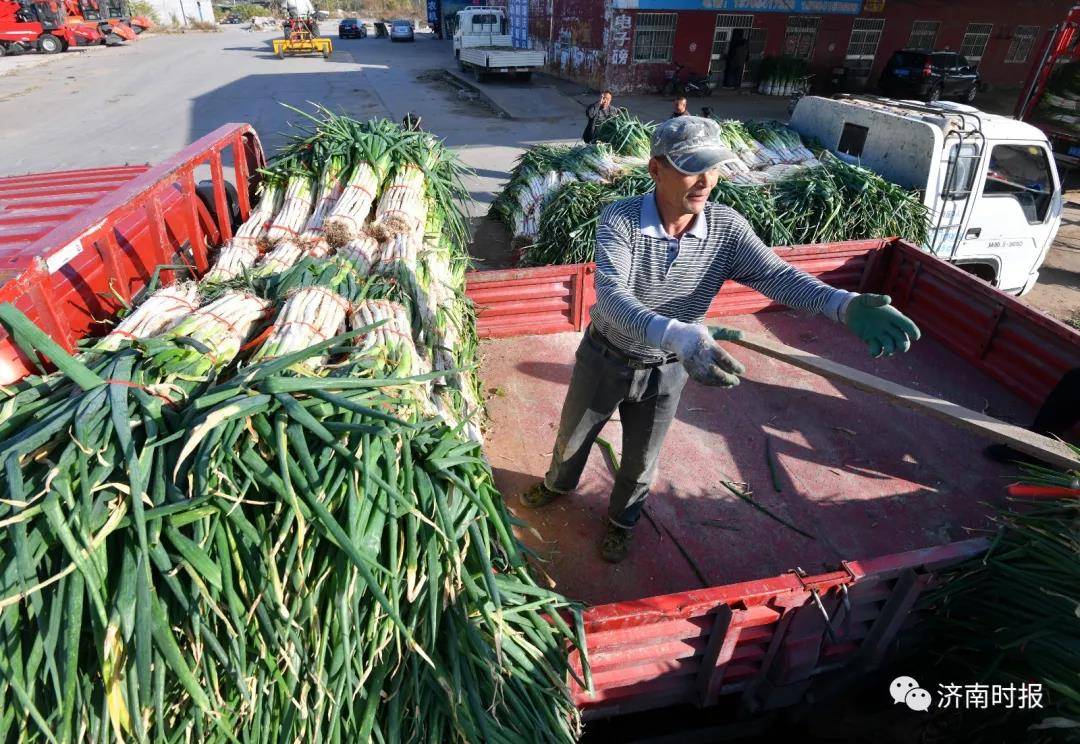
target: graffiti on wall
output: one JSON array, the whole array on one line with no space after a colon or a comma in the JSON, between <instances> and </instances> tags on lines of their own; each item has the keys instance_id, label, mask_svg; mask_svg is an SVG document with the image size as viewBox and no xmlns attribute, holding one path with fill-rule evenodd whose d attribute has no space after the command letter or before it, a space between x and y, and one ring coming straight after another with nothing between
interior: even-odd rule
<instances>
[{"instance_id":1,"label":"graffiti on wall","mask_svg":"<svg viewBox=\"0 0 1080 744\"><path fill-rule=\"evenodd\" d=\"M618 14L612 20L609 51L609 63L615 65L626 65L629 61L629 50L631 23L631 17L626 14Z\"/></svg>"},{"instance_id":2,"label":"graffiti on wall","mask_svg":"<svg viewBox=\"0 0 1080 744\"><path fill-rule=\"evenodd\" d=\"M558 31L554 43L554 56L560 71L572 77L590 76L597 72L602 52L591 47L592 31L591 24L585 19L566 19L562 28Z\"/></svg>"}]
</instances>

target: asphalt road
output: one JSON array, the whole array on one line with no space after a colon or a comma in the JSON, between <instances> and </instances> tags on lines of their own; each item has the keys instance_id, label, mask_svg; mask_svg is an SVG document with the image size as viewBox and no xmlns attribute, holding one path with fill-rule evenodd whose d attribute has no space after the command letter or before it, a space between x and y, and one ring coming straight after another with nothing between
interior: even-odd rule
<instances>
[{"instance_id":1,"label":"asphalt road","mask_svg":"<svg viewBox=\"0 0 1080 744\"><path fill-rule=\"evenodd\" d=\"M506 120L482 104L462 98L453 87L429 79L432 71L442 71L453 62L450 43L419 34L415 43L392 43L384 39L339 40L331 23L324 27L336 47L329 61L318 57L276 58L270 44L275 32L247 32L231 26L220 32L146 36L122 47L59 55L54 59L0 76L0 140L6 144L0 175L144 162L158 162L221 124L242 121L253 125L270 153L301 117L282 104L310 110L312 102L357 117L385 116L400 120L409 110L421 114L425 128L444 138L477 173L467 184L480 203L473 206L474 213L482 213L518 153L535 142L578 138L583 119L519 121Z\"/></svg>"}]
</instances>

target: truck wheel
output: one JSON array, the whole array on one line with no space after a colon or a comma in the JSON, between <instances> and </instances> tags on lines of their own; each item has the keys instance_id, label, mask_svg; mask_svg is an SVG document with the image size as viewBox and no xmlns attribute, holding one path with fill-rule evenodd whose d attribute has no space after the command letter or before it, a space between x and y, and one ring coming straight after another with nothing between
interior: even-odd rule
<instances>
[{"instance_id":1,"label":"truck wheel","mask_svg":"<svg viewBox=\"0 0 1080 744\"><path fill-rule=\"evenodd\" d=\"M38 50L45 54L54 54L63 51L63 45L60 39L54 35L49 33L45 33L38 39L37 44Z\"/></svg>"}]
</instances>

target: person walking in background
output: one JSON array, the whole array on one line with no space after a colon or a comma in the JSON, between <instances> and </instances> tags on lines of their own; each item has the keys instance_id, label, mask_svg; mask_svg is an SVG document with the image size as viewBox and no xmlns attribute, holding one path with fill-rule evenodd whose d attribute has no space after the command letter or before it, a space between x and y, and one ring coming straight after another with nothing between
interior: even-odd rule
<instances>
[{"instance_id":1,"label":"person walking in background","mask_svg":"<svg viewBox=\"0 0 1080 744\"><path fill-rule=\"evenodd\" d=\"M610 90L604 90L601 94L599 100L588 106L586 110L587 119L587 123L582 137L585 143L590 144L595 141L595 130L602 122L615 115L616 111L612 105L612 94Z\"/></svg>"},{"instance_id":2,"label":"person walking in background","mask_svg":"<svg viewBox=\"0 0 1080 744\"><path fill-rule=\"evenodd\" d=\"M691 115L687 109L687 99L684 97L679 97L674 100L674 106L673 111L669 118L674 118Z\"/></svg>"},{"instance_id":3,"label":"person walking in background","mask_svg":"<svg viewBox=\"0 0 1080 744\"><path fill-rule=\"evenodd\" d=\"M741 35L741 30L736 30L737 37L732 40L727 56L724 77L724 87L737 89L741 86L743 71L749 55L749 47L746 38Z\"/></svg>"}]
</instances>

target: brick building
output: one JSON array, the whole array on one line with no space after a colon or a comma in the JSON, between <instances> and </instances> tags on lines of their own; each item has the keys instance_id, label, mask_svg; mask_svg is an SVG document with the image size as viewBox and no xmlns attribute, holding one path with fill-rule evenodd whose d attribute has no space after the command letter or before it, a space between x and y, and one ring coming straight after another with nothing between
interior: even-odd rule
<instances>
[{"instance_id":1,"label":"brick building","mask_svg":"<svg viewBox=\"0 0 1080 744\"><path fill-rule=\"evenodd\" d=\"M1072 4L1069 0L506 0L514 26L527 25L529 45L547 50L552 73L618 92L645 91L658 88L675 61L691 71L722 79L731 41L746 39L750 56L743 75L743 85L756 83L756 68L764 56L793 55L806 57L817 81L827 80L832 68L846 67L851 90L873 86L892 51L906 47L927 47L959 51L978 67L984 82L997 89L1019 88L1038 59L1053 26L1061 21Z\"/></svg>"}]
</instances>

